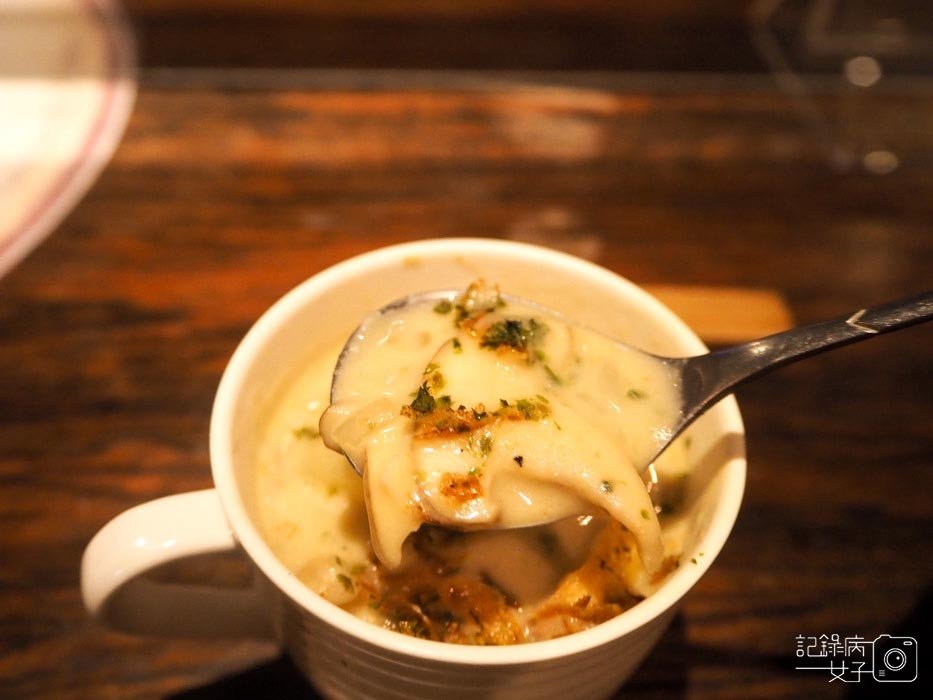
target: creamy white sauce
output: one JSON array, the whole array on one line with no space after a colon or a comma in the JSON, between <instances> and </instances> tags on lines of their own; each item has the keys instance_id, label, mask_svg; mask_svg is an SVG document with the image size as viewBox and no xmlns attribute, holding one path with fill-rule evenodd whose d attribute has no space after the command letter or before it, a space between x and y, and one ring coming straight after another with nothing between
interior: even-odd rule
<instances>
[{"instance_id":1,"label":"creamy white sauce","mask_svg":"<svg viewBox=\"0 0 933 700\"><path fill-rule=\"evenodd\" d=\"M673 374L662 362L536 307L501 300L493 290L475 286L453 309L451 303L410 305L369 318L344 358L334 388L335 404L326 411L319 427L327 445L346 454L362 472L373 543L377 555L390 569L401 565L403 542L425 522L462 529L502 529L548 522L573 515L606 511L634 534L644 567L651 573L660 569L663 556L659 523L636 464L644 466L656 448L657 434L675 422L681 406Z\"/></svg>"},{"instance_id":2,"label":"creamy white sauce","mask_svg":"<svg viewBox=\"0 0 933 700\"><path fill-rule=\"evenodd\" d=\"M291 379L268 416L256 454L255 485L261 529L275 553L309 588L367 621L411 634L460 643L508 643L548 638L585 628L625 609L650 592L680 551L682 523L667 517L662 531L643 479L632 466L648 449L643 432L663 423L676 408L676 389L658 368L638 362L606 363L608 349L595 334L559 327L551 320L541 349L558 385L539 359L524 367L490 349L468 346L464 335L457 353L449 341L458 334L451 315L424 309L403 318L384 318L381 328L341 370L341 404L330 411L334 425L320 421L329 402L330 385L339 347L310 359ZM513 404L538 395L547 399L547 413L530 419L489 421L477 435L415 439L411 417L402 415L432 362L445 380L437 396L451 395L452 402L496 408L501 397ZM443 473L481 474L482 499L450 502L438 489ZM657 461L655 473L675 494L688 472L684 441L678 441ZM446 598L443 616L432 616L417 596L433 586L440 591L469 591L465 599L478 602L468 615ZM319 425L367 468L361 479L342 455L326 447L318 430ZM508 524L569 513L573 515L548 526L496 530ZM436 539L424 522L442 523L469 533ZM493 390L474 379L477 370L497 379ZM612 530L607 512L632 531ZM408 609L418 610L425 623L408 619Z\"/></svg>"}]
</instances>

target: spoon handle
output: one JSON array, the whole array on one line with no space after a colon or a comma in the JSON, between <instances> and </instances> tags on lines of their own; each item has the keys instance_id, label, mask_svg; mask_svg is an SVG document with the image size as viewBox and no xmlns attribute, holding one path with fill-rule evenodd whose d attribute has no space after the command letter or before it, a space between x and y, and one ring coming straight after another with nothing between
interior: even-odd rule
<instances>
[{"instance_id":1,"label":"spoon handle","mask_svg":"<svg viewBox=\"0 0 933 700\"><path fill-rule=\"evenodd\" d=\"M704 355L678 360L682 376L683 415L673 434L678 433L705 410L741 383L776 368L815 354L929 320L933 317L933 291L927 291L911 297L860 310L845 316L792 329L746 343Z\"/></svg>"}]
</instances>

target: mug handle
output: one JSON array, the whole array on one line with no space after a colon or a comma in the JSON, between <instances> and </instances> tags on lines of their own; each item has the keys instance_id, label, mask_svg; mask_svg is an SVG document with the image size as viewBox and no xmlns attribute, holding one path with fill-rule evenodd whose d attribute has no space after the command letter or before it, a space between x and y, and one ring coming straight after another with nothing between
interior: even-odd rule
<instances>
[{"instance_id":1,"label":"mug handle","mask_svg":"<svg viewBox=\"0 0 933 700\"><path fill-rule=\"evenodd\" d=\"M160 498L129 509L108 522L94 537L85 550L81 566L81 587L85 607L91 615L113 629L127 633L187 637L244 637L274 640L270 599L261 585L261 577L256 574L250 588L228 588L216 586L156 582L145 578L144 574L157 566L195 555L237 551L238 545L214 488Z\"/></svg>"}]
</instances>

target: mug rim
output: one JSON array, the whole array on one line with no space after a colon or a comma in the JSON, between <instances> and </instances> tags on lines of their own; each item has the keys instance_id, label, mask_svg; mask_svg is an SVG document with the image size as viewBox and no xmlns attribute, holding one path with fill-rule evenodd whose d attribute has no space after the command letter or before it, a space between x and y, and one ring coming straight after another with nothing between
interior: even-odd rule
<instances>
[{"instance_id":1,"label":"mug rim","mask_svg":"<svg viewBox=\"0 0 933 700\"><path fill-rule=\"evenodd\" d=\"M391 652L447 663L492 666L526 664L577 654L631 634L674 607L707 570L726 542L737 517L743 496L746 476L745 433L737 402L730 395L709 411L718 412L723 434L738 435L735 453L722 468L727 471L708 527L701 539L704 556L689 567L680 566L650 595L622 614L588 629L554 639L491 647L455 644L412 637L368 623L311 591L276 557L250 516L234 477L232 435L235 406L248 372L273 333L289 320L297 308L338 281L387 264L421 256L493 251L561 266L588 278L596 277L632 295L695 353L708 351L695 332L652 294L613 271L567 253L522 242L482 238L422 239L383 247L348 258L311 276L284 294L257 319L238 344L223 373L212 408L209 445L213 481L234 536L248 556L273 585L297 605L336 628L361 641Z\"/></svg>"}]
</instances>

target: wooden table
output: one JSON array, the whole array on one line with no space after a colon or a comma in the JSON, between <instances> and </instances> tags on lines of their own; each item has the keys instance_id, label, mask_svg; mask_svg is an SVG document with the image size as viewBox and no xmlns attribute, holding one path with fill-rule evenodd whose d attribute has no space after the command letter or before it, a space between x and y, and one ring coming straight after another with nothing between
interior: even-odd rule
<instances>
[{"instance_id":1,"label":"wooden table","mask_svg":"<svg viewBox=\"0 0 933 700\"><path fill-rule=\"evenodd\" d=\"M0 283L0 697L313 697L290 664L265 643L136 639L106 631L87 618L79 601L78 568L82 550L95 531L119 511L150 498L210 485L207 436L212 396L227 359L252 321L288 288L340 259L390 243L439 236L491 236L538 243L589 258L641 284L763 290L786 305L796 323L816 320L931 287L933 264L933 161L922 129L896 171L884 176L833 170L790 103L764 74L711 77L604 73L418 72L371 69L249 73L144 69L138 102L123 143L97 184L56 233ZM745 501L733 535L712 569L688 597L672 628L627 687L627 698L831 697L868 694L881 685L829 683L829 673L796 670L797 635L910 635L928 648L932 574L933 324L837 351L769 376L739 392L748 434L749 476ZM933 124L929 92L902 90L885 104ZM706 309L708 338L738 310Z\"/></svg>"}]
</instances>

